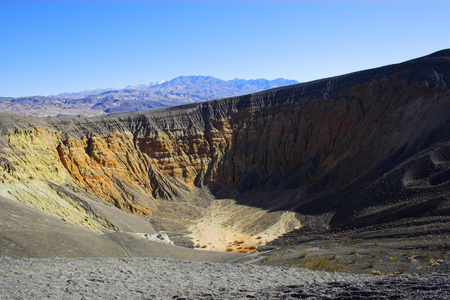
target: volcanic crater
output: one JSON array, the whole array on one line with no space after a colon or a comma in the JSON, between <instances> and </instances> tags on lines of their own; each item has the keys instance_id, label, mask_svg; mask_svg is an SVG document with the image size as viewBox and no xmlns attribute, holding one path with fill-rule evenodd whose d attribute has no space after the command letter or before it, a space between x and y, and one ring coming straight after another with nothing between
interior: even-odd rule
<instances>
[{"instance_id":1,"label":"volcanic crater","mask_svg":"<svg viewBox=\"0 0 450 300\"><path fill-rule=\"evenodd\" d=\"M185 247L224 252L257 253L280 246L304 244L333 237L343 240L367 240L396 237L405 238L433 235L448 237L450 225L450 50L443 50L421 58L389 66L269 90L248 95L143 112L124 113L88 118L34 118L0 113L0 197L2 208L1 255L15 257L53 257L154 256L170 254L155 254L145 242L152 239ZM203 259L219 254L202 252ZM189 252L189 258L199 259L200 255ZM63 240L74 249L63 249Z\"/></svg>"}]
</instances>

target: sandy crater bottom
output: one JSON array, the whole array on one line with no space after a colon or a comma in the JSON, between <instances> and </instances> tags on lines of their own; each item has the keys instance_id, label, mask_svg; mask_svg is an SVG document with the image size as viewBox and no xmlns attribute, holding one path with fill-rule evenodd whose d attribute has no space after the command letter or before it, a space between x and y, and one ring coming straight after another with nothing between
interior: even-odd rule
<instances>
[{"instance_id":1,"label":"sandy crater bottom","mask_svg":"<svg viewBox=\"0 0 450 300\"><path fill-rule=\"evenodd\" d=\"M300 228L301 224L294 212L286 211L269 212L260 208L253 207L237 204L235 200L229 199L215 200L208 208L206 214L193 225L189 229L196 249L206 250L245 253L249 253L256 252L257 247L261 246L294 229Z\"/></svg>"}]
</instances>

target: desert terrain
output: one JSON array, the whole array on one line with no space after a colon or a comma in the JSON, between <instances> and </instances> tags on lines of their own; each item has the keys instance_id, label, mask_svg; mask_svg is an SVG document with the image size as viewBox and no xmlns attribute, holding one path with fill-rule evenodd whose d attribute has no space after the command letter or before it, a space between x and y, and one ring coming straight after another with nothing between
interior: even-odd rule
<instances>
[{"instance_id":1,"label":"desert terrain","mask_svg":"<svg viewBox=\"0 0 450 300\"><path fill-rule=\"evenodd\" d=\"M0 113L0 255L1 297L5 299L47 298L228 299L238 298L285 299L303 298L447 299L450 292L448 261L450 220L450 50L443 50L424 57L397 64L241 96L155 110L84 118L36 118Z\"/></svg>"}]
</instances>

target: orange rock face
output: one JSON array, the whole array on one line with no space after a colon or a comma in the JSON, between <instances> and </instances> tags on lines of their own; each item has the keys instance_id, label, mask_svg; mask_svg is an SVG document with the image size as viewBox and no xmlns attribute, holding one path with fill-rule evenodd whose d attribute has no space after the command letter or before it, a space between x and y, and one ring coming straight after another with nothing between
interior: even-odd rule
<instances>
[{"instance_id":1,"label":"orange rock face","mask_svg":"<svg viewBox=\"0 0 450 300\"><path fill-rule=\"evenodd\" d=\"M61 161L71 175L80 185L84 186L101 198L108 202L112 203L117 207L132 213L151 215L151 204L137 200L136 194L151 199L156 189L149 176L151 169L146 161L138 151L134 148L132 137L122 134L104 137L88 137L81 140L72 139L68 139L60 143L57 148L58 153Z\"/></svg>"}]
</instances>

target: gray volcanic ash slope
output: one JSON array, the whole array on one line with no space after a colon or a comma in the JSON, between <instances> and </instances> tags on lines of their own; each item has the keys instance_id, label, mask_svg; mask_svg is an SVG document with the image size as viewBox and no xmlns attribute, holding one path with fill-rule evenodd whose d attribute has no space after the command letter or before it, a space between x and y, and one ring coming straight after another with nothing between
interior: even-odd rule
<instances>
[{"instance_id":1,"label":"gray volcanic ash slope","mask_svg":"<svg viewBox=\"0 0 450 300\"><path fill-rule=\"evenodd\" d=\"M129 113L82 119L55 119L29 118L2 114L0 120L2 137L0 155L1 195L9 200L18 201L73 223L101 233L109 231L131 231L105 211L106 207L142 216L158 231L165 231L180 244L211 250L250 252L286 233L293 231L278 241L283 244L299 242L306 230L354 230L382 226L407 228L401 233L405 235L449 234L450 179L450 121L450 49L407 62L316 81L273 89L248 95L146 112Z\"/></svg>"}]
</instances>

